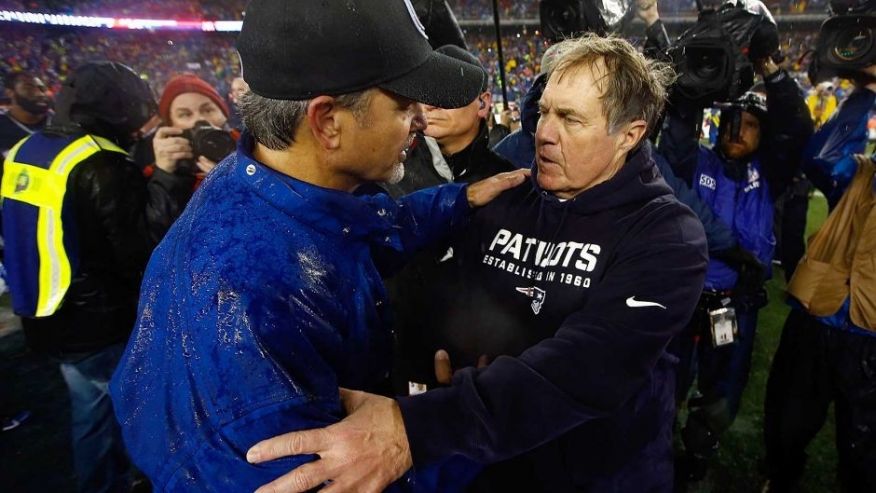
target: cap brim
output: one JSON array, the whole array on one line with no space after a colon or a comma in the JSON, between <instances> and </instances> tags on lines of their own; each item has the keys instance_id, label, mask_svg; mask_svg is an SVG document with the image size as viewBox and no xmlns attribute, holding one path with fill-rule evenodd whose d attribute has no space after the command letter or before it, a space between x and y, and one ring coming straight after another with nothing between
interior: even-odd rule
<instances>
[{"instance_id":1,"label":"cap brim","mask_svg":"<svg viewBox=\"0 0 876 493\"><path fill-rule=\"evenodd\" d=\"M379 87L416 101L437 107L451 109L466 106L476 99L481 92L484 80L484 72L481 68L436 52L432 52L426 62L402 76L387 82L379 84Z\"/></svg>"}]
</instances>

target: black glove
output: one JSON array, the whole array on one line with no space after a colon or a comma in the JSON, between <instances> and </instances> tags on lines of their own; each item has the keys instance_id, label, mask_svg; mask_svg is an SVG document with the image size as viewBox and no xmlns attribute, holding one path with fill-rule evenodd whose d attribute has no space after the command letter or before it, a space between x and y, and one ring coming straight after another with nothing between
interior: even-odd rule
<instances>
[{"instance_id":1,"label":"black glove","mask_svg":"<svg viewBox=\"0 0 876 493\"><path fill-rule=\"evenodd\" d=\"M738 273L738 277L737 282L734 288L734 292L740 294L754 294L762 287L765 275L765 268L753 254L737 245L733 248L713 253L713 257L724 262Z\"/></svg>"}]
</instances>

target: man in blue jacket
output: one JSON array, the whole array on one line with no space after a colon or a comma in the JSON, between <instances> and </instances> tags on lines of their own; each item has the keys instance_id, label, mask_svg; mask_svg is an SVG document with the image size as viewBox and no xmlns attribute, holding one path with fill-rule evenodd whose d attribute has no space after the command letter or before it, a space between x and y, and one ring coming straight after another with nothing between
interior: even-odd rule
<instances>
[{"instance_id":1,"label":"man in blue jacket","mask_svg":"<svg viewBox=\"0 0 876 493\"><path fill-rule=\"evenodd\" d=\"M448 386L393 401L385 398L385 408L362 409L328 428L284 435L250 449L248 459L263 465L280 456L315 453L322 459L292 472L260 491L305 491L331 479L334 491L374 491L412 466L416 472L447 460L487 465L474 491L672 491L672 438L674 411L672 359L664 352L671 338L685 326L699 297L707 263L703 228L691 211L676 201L641 141L661 113L671 69L647 59L621 38L580 37L561 57L539 102L541 116L536 134L536 164L530 184L505 193L475 214L448 262L458 262L459 291L436 301L436 309L423 314L424 329L442 329L450 342L449 355L461 367ZM492 360L487 367L473 368L482 353ZM349 464L370 464L352 471ZM383 398L356 394L361 400Z\"/></svg>"},{"instance_id":2,"label":"man in blue jacket","mask_svg":"<svg viewBox=\"0 0 876 493\"><path fill-rule=\"evenodd\" d=\"M671 105L661 133L659 149L679 177L686 181L717 218L731 229L739 246L754 255L768 274L775 247L773 228L774 202L794 176L803 146L812 131L812 123L799 85L768 58L757 63L757 69L764 79L767 97L750 92L722 109L719 145L714 149L699 145L696 131L703 109L680 98ZM698 394L688 402L689 414L681 433L685 455L677 465L680 480L700 480L705 476L709 460L718 448L719 437L734 421L748 379L759 308L766 304L766 295L762 287L765 277L745 275L724 257L711 258L701 301L688 328L673 344L673 353L680 357L678 399L685 402L691 383L696 379Z\"/></svg>"},{"instance_id":3,"label":"man in blue jacket","mask_svg":"<svg viewBox=\"0 0 876 493\"><path fill-rule=\"evenodd\" d=\"M367 1L298 2L255 0L248 6L238 46L249 91L241 100L241 111L247 130L237 151L212 171L152 256L143 282L136 326L110 389L131 459L150 477L156 491L249 491L314 458L306 455L260 467L247 463L243 454L256 442L282 432L331 424L345 416L337 387L377 390L386 382L391 344L385 292L380 275L418 248L445 235L468 216L471 206L481 205L506 188L523 182L525 172L516 172L476 184L429 189L396 202L383 194L367 195L368 182L399 180L410 139L425 124L421 102L448 107L467 105L479 91L483 75L474 67L433 52L408 0L386 0L379 10Z\"/></svg>"}]
</instances>

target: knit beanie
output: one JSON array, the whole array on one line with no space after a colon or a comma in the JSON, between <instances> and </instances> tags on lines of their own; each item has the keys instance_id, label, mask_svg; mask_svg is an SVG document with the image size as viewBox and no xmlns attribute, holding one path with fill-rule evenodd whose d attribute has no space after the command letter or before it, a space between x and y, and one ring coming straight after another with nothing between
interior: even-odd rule
<instances>
[{"instance_id":1,"label":"knit beanie","mask_svg":"<svg viewBox=\"0 0 876 493\"><path fill-rule=\"evenodd\" d=\"M186 93L197 93L205 96L214 102L227 118L229 114L229 109L226 102L212 86L208 83L194 74L187 73L176 76L169 81L165 87L159 101L159 114L162 120L166 123L170 123L170 109L172 101L181 94Z\"/></svg>"}]
</instances>

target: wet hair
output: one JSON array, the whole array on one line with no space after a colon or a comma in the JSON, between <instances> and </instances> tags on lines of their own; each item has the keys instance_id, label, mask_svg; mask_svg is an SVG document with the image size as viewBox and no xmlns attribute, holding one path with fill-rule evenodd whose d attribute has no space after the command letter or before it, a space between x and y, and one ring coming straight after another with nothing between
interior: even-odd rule
<instances>
[{"instance_id":1,"label":"wet hair","mask_svg":"<svg viewBox=\"0 0 876 493\"><path fill-rule=\"evenodd\" d=\"M624 124L638 120L645 120L648 132L654 128L663 110L668 93L667 88L676 78L675 72L668 64L647 58L636 50L628 41L613 36L601 37L592 33L588 33L578 38L564 41L561 53L556 61L550 76L560 81L565 75L583 68L596 69L603 66L606 74L596 82L602 93L601 100L603 113L608 123L609 134L614 133Z\"/></svg>"},{"instance_id":2,"label":"wet hair","mask_svg":"<svg viewBox=\"0 0 876 493\"><path fill-rule=\"evenodd\" d=\"M560 57L570 45L571 39L567 39L553 44L549 47L547 49L544 53L541 60L541 73L546 73L548 74L552 72L556 63Z\"/></svg>"},{"instance_id":3,"label":"wet hair","mask_svg":"<svg viewBox=\"0 0 876 493\"><path fill-rule=\"evenodd\" d=\"M14 90L15 85L20 81L25 80L31 80L37 77L32 72L18 70L10 73L6 75L3 79L3 84L5 89Z\"/></svg>"},{"instance_id":4,"label":"wet hair","mask_svg":"<svg viewBox=\"0 0 876 493\"><path fill-rule=\"evenodd\" d=\"M252 91L247 91L240 99L238 105L245 127L259 143L273 150L286 150L293 142L295 133L306 114L308 106L311 100L281 100L264 97L256 94ZM340 106L351 110L359 123L364 124L363 119L371 100L370 92L367 90L334 97Z\"/></svg>"}]
</instances>

